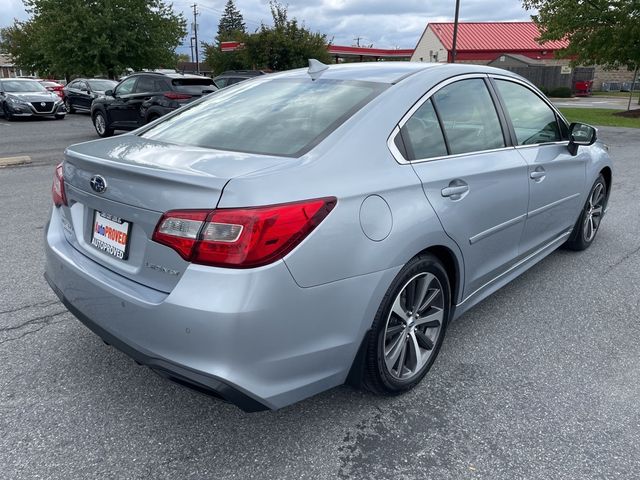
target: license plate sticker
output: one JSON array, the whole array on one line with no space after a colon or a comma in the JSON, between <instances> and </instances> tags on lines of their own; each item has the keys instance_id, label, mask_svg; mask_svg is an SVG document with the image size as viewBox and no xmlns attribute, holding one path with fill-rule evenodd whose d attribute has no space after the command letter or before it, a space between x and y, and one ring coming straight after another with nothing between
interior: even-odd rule
<instances>
[{"instance_id":1,"label":"license plate sticker","mask_svg":"<svg viewBox=\"0 0 640 480\"><path fill-rule=\"evenodd\" d=\"M94 214L93 225L91 240L91 244L98 249L107 254L125 261L128 257L129 235L131 227L131 223L115 216L95 210Z\"/></svg>"}]
</instances>

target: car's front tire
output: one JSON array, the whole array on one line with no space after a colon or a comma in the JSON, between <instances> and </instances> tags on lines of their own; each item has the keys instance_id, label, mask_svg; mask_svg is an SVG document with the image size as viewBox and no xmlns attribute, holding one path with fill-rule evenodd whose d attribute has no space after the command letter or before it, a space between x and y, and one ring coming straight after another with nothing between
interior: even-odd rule
<instances>
[{"instance_id":1,"label":"car's front tire","mask_svg":"<svg viewBox=\"0 0 640 480\"><path fill-rule=\"evenodd\" d=\"M395 395L411 389L421 381L431 367L438 353L443 340L449 316L451 300L449 281L445 268L437 258L429 254L424 254L414 258L399 272L386 293L375 317L367 346L363 384L366 388L375 393L383 395Z\"/></svg>"},{"instance_id":2,"label":"car's front tire","mask_svg":"<svg viewBox=\"0 0 640 480\"><path fill-rule=\"evenodd\" d=\"M6 106L3 106L3 114L4 118L8 121L13 121L14 119L13 115L9 112Z\"/></svg>"},{"instance_id":3,"label":"car's front tire","mask_svg":"<svg viewBox=\"0 0 640 480\"><path fill-rule=\"evenodd\" d=\"M106 117L102 111L98 110L93 114L92 118L95 129L99 136L104 138L112 136L114 132L113 128L108 128L107 123Z\"/></svg>"},{"instance_id":4,"label":"car's front tire","mask_svg":"<svg viewBox=\"0 0 640 480\"><path fill-rule=\"evenodd\" d=\"M578 251L584 250L589 247L594 240L598 231L607 200L607 185L604 177L600 175L595 182L589 192L587 199L579 217L574 227L572 235L564 245L567 249Z\"/></svg>"}]
</instances>

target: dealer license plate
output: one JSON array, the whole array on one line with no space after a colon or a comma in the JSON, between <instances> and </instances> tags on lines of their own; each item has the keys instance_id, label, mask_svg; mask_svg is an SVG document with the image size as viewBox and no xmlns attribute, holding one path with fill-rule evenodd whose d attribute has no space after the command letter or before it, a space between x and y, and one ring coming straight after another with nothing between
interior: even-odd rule
<instances>
[{"instance_id":1,"label":"dealer license plate","mask_svg":"<svg viewBox=\"0 0 640 480\"><path fill-rule=\"evenodd\" d=\"M131 227L131 223L113 215L95 210L94 214L93 225L91 240L91 244L98 249L105 253L120 259L126 260L128 256L129 236Z\"/></svg>"}]
</instances>

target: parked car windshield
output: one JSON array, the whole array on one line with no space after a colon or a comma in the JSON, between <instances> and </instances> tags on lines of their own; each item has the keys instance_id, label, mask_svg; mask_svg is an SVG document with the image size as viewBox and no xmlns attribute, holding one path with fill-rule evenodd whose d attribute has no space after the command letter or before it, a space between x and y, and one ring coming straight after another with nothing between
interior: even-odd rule
<instances>
[{"instance_id":1,"label":"parked car windshield","mask_svg":"<svg viewBox=\"0 0 640 480\"><path fill-rule=\"evenodd\" d=\"M36 81L30 80L2 80L2 86L3 90L7 92L39 92L43 91L47 92L46 88Z\"/></svg>"},{"instance_id":2,"label":"parked car windshield","mask_svg":"<svg viewBox=\"0 0 640 480\"><path fill-rule=\"evenodd\" d=\"M388 86L380 83L353 81L297 79L274 79L267 81L244 82L213 94L185 109L141 134L145 138L176 144L183 144L223 150L282 156L300 156L313 147Z\"/></svg>"},{"instance_id":3,"label":"parked car windshield","mask_svg":"<svg viewBox=\"0 0 640 480\"><path fill-rule=\"evenodd\" d=\"M87 82L92 90L99 91L106 91L114 88L117 82L108 80L88 80Z\"/></svg>"}]
</instances>

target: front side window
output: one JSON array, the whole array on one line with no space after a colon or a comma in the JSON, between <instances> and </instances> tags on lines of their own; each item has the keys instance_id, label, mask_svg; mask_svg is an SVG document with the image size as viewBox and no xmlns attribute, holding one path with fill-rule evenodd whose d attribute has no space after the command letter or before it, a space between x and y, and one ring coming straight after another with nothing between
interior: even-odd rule
<instances>
[{"instance_id":1,"label":"front side window","mask_svg":"<svg viewBox=\"0 0 640 480\"><path fill-rule=\"evenodd\" d=\"M510 81L502 80L494 80L514 128L518 145L528 145L559 141L562 139L558 126L556 115L552 108L537 95L526 87Z\"/></svg>"},{"instance_id":2,"label":"front side window","mask_svg":"<svg viewBox=\"0 0 640 480\"><path fill-rule=\"evenodd\" d=\"M432 100L439 115L450 149L450 154L460 154L500 148L506 146L498 115L486 85L482 79L469 79L455 82L442 88L433 95Z\"/></svg>"},{"instance_id":3,"label":"front side window","mask_svg":"<svg viewBox=\"0 0 640 480\"><path fill-rule=\"evenodd\" d=\"M138 78L139 77L131 77L121 82L116 91L117 95L126 95L131 93L133 89L135 83Z\"/></svg>"},{"instance_id":4,"label":"front side window","mask_svg":"<svg viewBox=\"0 0 640 480\"><path fill-rule=\"evenodd\" d=\"M402 137L405 143L409 160L424 159L447 155L447 148L438 119L430 99L426 100L405 124L402 129Z\"/></svg>"},{"instance_id":5,"label":"front side window","mask_svg":"<svg viewBox=\"0 0 640 480\"><path fill-rule=\"evenodd\" d=\"M284 156L299 156L308 151L386 88L386 84L370 82L304 78L306 79L279 79L244 83L230 89L226 89L193 104L142 133L142 137L173 144L196 146L231 151Z\"/></svg>"}]
</instances>

